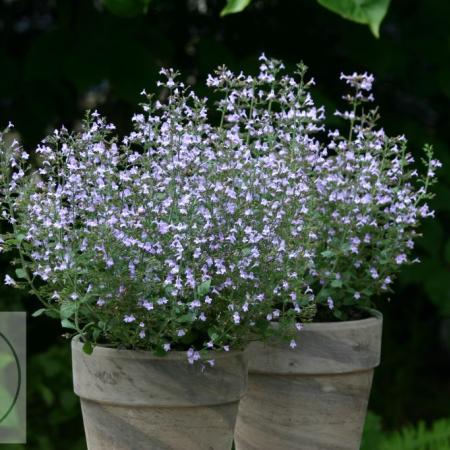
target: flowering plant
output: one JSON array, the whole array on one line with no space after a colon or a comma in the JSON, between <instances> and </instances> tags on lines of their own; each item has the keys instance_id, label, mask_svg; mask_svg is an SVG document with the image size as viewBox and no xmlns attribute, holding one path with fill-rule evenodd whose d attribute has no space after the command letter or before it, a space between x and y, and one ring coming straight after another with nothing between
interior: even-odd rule
<instances>
[{"instance_id":1,"label":"flowering plant","mask_svg":"<svg viewBox=\"0 0 450 450\"><path fill-rule=\"evenodd\" d=\"M160 84L167 96L165 103L148 97L142 113L133 116L134 130L120 142L113 134L114 128L96 113L88 114L79 133L57 130L35 149L40 160L36 171L28 164L29 156L14 142L9 147L2 136L2 216L12 226L12 233L3 237L3 250L17 250L15 280L9 276L5 282L18 286L28 284L44 305L42 312L61 318L63 326L81 335L89 352L92 344L105 342L120 347L150 349L160 354L177 349L186 349L191 362L201 357L199 350L241 348L251 337L264 335L274 319L289 335L309 309L310 298L303 273L312 263L314 241L302 224L305 210L311 198L307 195L302 153L271 148L277 130L265 131L266 124L256 116L256 105L272 102L271 83L277 66L264 67L254 85L260 89L253 116L255 124L245 137L242 132L246 104L253 101L256 94L240 86L241 76L224 88L228 92L218 105L223 117L219 126L209 124L206 103L177 80L177 72L163 70L166 81ZM286 106L315 115L303 93L303 84L286 79ZM296 120L289 118L286 123L290 133L298 134ZM222 80L210 78L210 84L220 84L228 73L221 71ZM236 122L232 114L241 114Z\"/></svg>"},{"instance_id":2,"label":"flowering plant","mask_svg":"<svg viewBox=\"0 0 450 450\"><path fill-rule=\"evenodd\" d=\"M394 278L404 264L418 262L410 257L420 220L433 215L426 202L434 195L428 190L435 181L435 171L442 164L433 158L432 147L425 146L423 163L426 171L421 175L412 167L414 160L408 151L405 136L388 137L382 128L377 128L378 113L376 108L366 108L374 99L371 92L374 76L366 74L340 75L352 91L343 97L350 108L345 112L336 111L335 115L350 123L347 131L331 130L326 127L323 108L316 108L308 90L314 84L314 80L304 83L306 68L303 64L298 65L299 84L293 78L283 75L283 65L276 60L267 61L263 57L262 72L257 81L251 77L235 76L223 69L217 78L210 77L209 84L225 92L228 126L238 125L256 157L287 152L296 160L289 163L292 170L301 170L303 174L300 236L291 233L288 239L308 239L311 243L300 252L309 262L301 271L316 310L315 320L341 320L360 317L378 295L389 291ZM270 91L268 95L259 90L254 98L252 95L262 78L270 83ZM290 292L293 299L298 293Z\"/></svg>"},{"instance_id":3,"label":"flowering plant","mask_svg":"<svg viewBox=\"0 0 450 450\"><path fill-rule=\"evenodd\" d=\"M425 202L433 197L429 189L435 182L435 170L442 164L433 158L432 148L426 144L422 161L426 171L420 176L413 166L413 157L407 150L407 143L404 136L388 137L382 128L377 128L378 111L366 107L373 99L372 90L373 76L365 74L341 75L340 76L352 91L343 97L351 107L347 112L336 111L336 115L349 122L347 134L334 130L328 131L328 142L323 145L321 158L317 160L316 171L321 175L315 179L317 203L321 205L315 212L314 220L322 224L317 230L319 245L315 261L316 274L319 281L316 291L316 303L327 307L321 309L321 319L337 318L341 320L353 317L356 308L373 307L373 297L390 291L395 276L404 264L418 262L410 257L420 219L435 215Z\"/></svg>"},{"instance_id":4,"label":"flowering plant","mask_svg":"<svg viewBox=\"0 0 450 450\"><path fill-rule=\"evenodd\" d=\"M141 112L133 117L134 130L120 141L114 134L114 127L96 113L88 113L79 132L56 131L37 147L38 169L31 168L28 154L15 142L8 146L4 133L1 137L2 218L11 225L11 233L2 237L3 250L15 250L16 278L7 277L6 283L16 286L28 285L45 306L40 312L60 318L63 326L82 336L87 352L98 342L120 347L149 349L161 355L173 350L186 350L190 362L200 359L202 350L241 348L251 339L262 338L275 330L291 340L302 321L311 320L317 312L343 318L349 308L368 303L374 293L388 288L396 268L406 261L419 217L431 214L422 201L430 196L427 191L436 163L427 147L429 170L419 189L412 184L411 157L406 153L404 138L389 138L375 127L376 113L357 113L360 106L370 100L371 77L356 75L344 78L357 92L347 97L353 111L340 114L351 122L349 137L344 137L337 131L330 132L328 144L321 141L325 131L323 108L316 108L309 92L314 80L305 81L306 67L301 63L293 76L284 74L282 62L262 58L258 76L235 75L222 66L206 82L218 94L218 125L211 120L207 99L199 98L177 79L178 73L163 69L162 96L156 100L149 94Z\"/></svg>"}]
</instances>

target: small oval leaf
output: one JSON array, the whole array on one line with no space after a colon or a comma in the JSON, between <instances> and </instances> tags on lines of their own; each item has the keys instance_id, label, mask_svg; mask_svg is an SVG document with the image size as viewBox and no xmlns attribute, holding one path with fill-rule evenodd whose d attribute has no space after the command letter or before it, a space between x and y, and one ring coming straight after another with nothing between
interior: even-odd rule
<instances>
[{"instance_id":1,"label":"small oval leaf","mask_svg":"<svg viewBox=\"0 0 450 450\"><path fill-rule=\"evenodd\" d=\"M209 291L211 286L211 280L209 279L200 284L197 289L197 292L200 297L204 297Z\"/></svg>"},{"instance_id":2,"label":"small oval leaf","mask_svg":"<svg viewBox=\"0 0 450 450\"><path fill-rule=\"evenodd\" d=\"M37 317L41 315L46 312L46 309L44 308L43 308L36 310L32 315L32 317Z\"/></svg>"},{"instance_id":3,"label":"small oval leaf","mask_svg":"<svg viewBox=\"0 0 450 450\"><path fill-rule=\"evenodd\" d=\"M226 6L222 9L221 13L221 17L226 15L240 12L244 10L251 2L251 0L228 0Z\"/></svg>"},{"instance_id":4,"label":"small oval leaf","mask_svg":"<svg viewBox=\"0 0 450 450\"><path fill-rule=\"evenodd\" d=\"M91 343L89 342L85 342L82 347L84 352L85 353L89 355L92 354L93 350L93 347Z\"/></svg>"},{"instance_id":5,"label":"small oval leaf","mask_svg":"<svg viewBox=\"0 0 450 450\"><path fill-rule=\"evenodd\" d=\"M27 279L27 274L25 270L26 269L21 268L17 268L15 271L17 278L22 279Z\"/></svg>"}]
</instances>

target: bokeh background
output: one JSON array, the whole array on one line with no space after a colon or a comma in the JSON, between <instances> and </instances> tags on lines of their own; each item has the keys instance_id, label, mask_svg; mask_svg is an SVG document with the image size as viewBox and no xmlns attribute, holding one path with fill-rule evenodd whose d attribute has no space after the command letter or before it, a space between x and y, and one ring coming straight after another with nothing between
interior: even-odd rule
<instances>
[{"instance_id":1,"label":"bokeh background","mask_svg":"<svg viewBox=\"0 0 450 450\"><path fill-rule=\"evenodd\" d=\"M340 72L369 71L376 76L375 92L382 116L381 124L391 134L407 134L411 151L418 155L425 142L434 144L437 156L443 163L433 203L438 220L425 222L417 251L423 263L406 268L396 282L395 295L378 301L385 318L382 365L376 372L363 446L364 450L420 449L439 450L450 448L450 60L450 3L446 0L394 0L381 27L380 38L376 39L367 27L347 21L320 6L315 0L256 0L241 13L220 17L225 0L152 0L146 13L121 8L126 0L115 0L117 7L115 14L94 0L0 0L0 128L11 120L22 143L30 150L49 132L63 124L69 128L76 127L86 108L97 109L118 125L120 131L127 130L143 89L152 90L161 65L179 68L185 79L202 91L206 74L224 62L233 70L256 71L260 52L284 60L288 66L303 60L316 80L315 100L326 105L329 114L339 105L343 87L339 79ZM36 450L85 449L79 405L72 392L69 348L57 321L41 317L28 319L28 445L9 447ZM26 310L31 313L39 308L37 301L18 291L2 286L0 290L0 310ZM0 262L0 276L11 269L4 257Z\"/></svg>"}]
</instances>

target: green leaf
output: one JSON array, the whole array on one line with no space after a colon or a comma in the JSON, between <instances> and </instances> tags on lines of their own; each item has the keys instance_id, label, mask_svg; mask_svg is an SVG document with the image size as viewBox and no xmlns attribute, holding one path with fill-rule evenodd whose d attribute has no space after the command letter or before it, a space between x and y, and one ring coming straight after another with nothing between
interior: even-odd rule
<instances>
[{"instance_id":1,"label":"green leaf","mask_svg":"<svg viewBox=\"0 0 450 450\"><path fill-rule=\"evenodd\" d=\"M93 347L91 343L89 342L85 342L83 345L82 350L83 348L84 353L88 354L88 355L92 354L93 350Z\"/></svg>"},{"instance_id":2,"label":"green leaf","mask_svg":"<svg viewBox=\"0 0 450 450\"><path fill-rule=\"evenodd\" d=\"M67 319L73 316L77 310L78 306L77 302L73 301L63 301L60 307L60 315L61 319Z\"/></svg>"},{"instance_id":3,"label":"green leaf","mask_svg":"<svg viewBox=\"0 0 450 450\"><path fill-rule=\"evenodd\" d=\"M330 258L334 256L334 252L330 250L326 250L326 251L321 252L321 255L325 258Z\"/></svg>"},{"instance_id":4,"label":"green leaf","mask_svg":"<svg viewBox=\"0 0 450 450\"><path fill-rule=\"evenodd\" d=\"M330 289L324 288L318 292L317 297L318 300L328 298L332 293ZM305 298L306 299L300 299L298 302L301 307L307 307L310 302L309 300Z\"/></svg>"},{"instance_id":5,"label":"green leaf","mask_svg":"<svg viewBox=\"0 0 450 450\"><path fill-rule=\"evenodd\" d=\"M336 279L331 282L331 286L335 288L339 288L343 286L342 280L338 279Z\"/></svg>"},{"instance_id":6,"label":"green leaf","mask_svg":"<svg viewBox=\"0 0 450 450\"><path fill-rule=\"evenodd\" d=\"M72 329L76 330L76 327L74 323L67 319L63 319L62 321L61 319L61 326L64 328Z\"/></svg>"},{"instance_id":7,"label":"green leaf","mask_svg":"<svg viewBox=\"0 0 450 450\"><path fill-rule=\"evenodd\" d=\"M166 296L171 296L172 292L174 289L175 288L174 285L170 284L169 284L164 287L164 292Z\"/></svg>"},{"instance_id":8,"label":"green leaf","mask_svg":"<svg viewBox=\"0 0 450 450\"><path fill-rule=\"evenodd\" d=\"M150 0L102 0L103 3L108 10L114 14L123 17L133 17L147 12Z\"/></svg>"},{"instance_id":9,"label":"green leaf","mask_svg":"<svg viewBox=\"0 0 450 450\"><path fill-rule=\"evenodd\" d=\"M389 7L390 0L317 0L319 4L345 18L355 22L368 25L375 37L379 38L379 29Z\"/></svg>"},{"instance_id":10,"label":"green leaf","mask_svg":"<svg viewBox=\"0 0 450 450\"><path fill-rule=\"evenodd\" d=\"M32 315L32 317L37 317L41 315L46 312L46 309L44 308L43 308L36 310Z\"/></svg>"},{"instance_id":11,"label":"green leaf","mask_svg":"<svg viewBox=\"0 0 450 450\"><path fill-rule=\"evenodd\" d=\"M27 279L27 274L25 270L21 268L17 268L15 271L16 276L20 279Z\"/></svg>"},{"instance_id":12,"label":"green leaf","mask_svg":"<svg viewBox=\"0 0 450 450\"><path fill-rule=\"evenodd\" d=\"M221 17L229 14L238 13L244 10L251 2L251 0L227 0L227 2L226 6L222 9L221 13Z\"/></svg>"},{"instance_id":13,"label":"green leaf","mask_svg":"<svg viewBox=\"0 0 450 450\"><path fill-rule=\"evenodd\" d=\"M216 341L219 336L219 335L213 328L209 328L211 329L208 329L208 334L212 342Z\"/></svg>"},{"instance_id":14,"label":"green leaf","mask_svg":"<svg viewBox=\"0 0 450 450\"><path fill-rule=\"evenodd\" d=\"M46 386L42 384L39 384L38 389L43 399L47 405L52 405L55 399L54 395L50 389Z\"/></svg>"},{"instance_id":15,"label":"green leaf","mask_svg":"<svg viewBox=\"0 0 450 450\"><path fill-rule=\"evenodd\" d=\"M197 291L198 295L201 297L205 296L209 291L211 286L211 281L210 279L202 283L198 286Z\"/></svg>"},{"instance_id":16,"label":"green leaf","mask_svg":"<svg viewBox=\"0 0 450 450\"><path fill-rule=\"evenodd\" d=\"M56 319L60 318L60 314L58 310L52 309L47 309L45 312L45 314L49 317Z\"/></svg>"},{"instance_id":17,"label":"green leaf","mask_svg":"<svg viewBox=\"0 0 450 450\"><path fill-rule=\"evenodd\" d=\"M99 337L101 333L101 329L97 328L95 328L92 332L92 334L94 341L98 341L97 340Z\"/></svg>"},{"instance_id":18,"label":"green leaf","mask_svg":"<svg viewBox=\"0 0 450 450\"><path fill-rule=\"evenodd\" d=\"M189 323L193 321L194 317L195 316L191 313L187 313L177 318L177 322L182 323Z\"/></svg>"}]
</instances>

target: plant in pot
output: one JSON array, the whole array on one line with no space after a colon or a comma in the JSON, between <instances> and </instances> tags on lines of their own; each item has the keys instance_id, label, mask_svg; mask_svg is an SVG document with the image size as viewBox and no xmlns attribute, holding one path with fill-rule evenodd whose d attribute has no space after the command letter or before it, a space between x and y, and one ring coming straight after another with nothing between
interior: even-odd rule
<instances>
[{"instance_id":1,"label":"plant in pot","mask_svg":"<svg viewBox=\"0 0 450 450\"><path fill-rule=\"evenodd\" d=\"M248 351L250 356L248 393L241 403L236 429L236 450L345 450L359 450L374 368L379 364L382 326L382 315L374 309L374 299L390 291L394 277L403 264L415 262L410 256L420 219L432 215L425 201L432 197L429 190L440 163L433 159L431 147L425 147L425 173L420 176L412 166L413 158L407 151L405 137L389 137L377 125L378 111L366 107L373 99L371 92L373 77L368 74L341 76L353 91L343 98L350 104L349 111L335 113L351 125L345 133L323 127L324 134L313 140L311 133L320 125L311 120L307 110L295 113L304 124L287 133L279 132L273 136L273 145L278 148L289 148L292 142L300 142L294 150L304 153L307 164L307 195L313 197L304 204L315 205L305 213L304 224L318 241L308 275L304 273L317 311L312 323L307 323L299 333L293 350L275 340L251 344ZM284 130L291 110L286 111L278 102L284 95L282 81L273 80L275 104L261 109L273 129ZM304 89L304 82L291 81L292 91Z\"/></svg>"},{"instance_id":2,"label":"plant in pot","mask_svg":"<svg viewBox=\"0 0 450 450\"><path fill-rule=\"evenodd\" d=\"M28 154L14 141L9 143L7 130L1 136L1 215L10 230L1 239L2 251L12 251L15 273L4 280L13 287L28 287L44 306L36 312L60 319L72 340L74 388L81 402L89 450L142 448L195 450L207 449L230 450L238 404L246 389L247 362L244 350L248 342L276 332L290 341L306 316L314 312L305 276L312 266L317 239L303 221L310 202L303 154L278 147L275 129L266 134L271 122L251 111L262 101L272 102L271 84L278 67L265 68L261 77L251 89L242 75L236 77L222 67L217 78L211 76L207 84L227 94L220 99L216 110L209 113L206 102L177 81L177 73L165 69L159 100L148 96L141 112L133 117L133 131L119 142L113 126L95 112L87 114L79 131L56 130L37 147L32 165ZM312 133L318 111L311 107L306 125ZM289 125L305 127L300 116ZM301 93L301 103L311 101ZM286 97L286 105L297 101ZM284 83L289 94L288 78Z\"/></svg>"}]
</instances>

